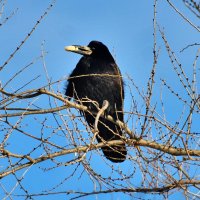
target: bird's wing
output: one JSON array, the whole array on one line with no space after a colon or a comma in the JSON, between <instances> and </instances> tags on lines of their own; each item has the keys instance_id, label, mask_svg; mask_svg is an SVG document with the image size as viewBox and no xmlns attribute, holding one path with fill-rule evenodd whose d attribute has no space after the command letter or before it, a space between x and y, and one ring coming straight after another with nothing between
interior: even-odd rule
<instances>
[{"instance_id":1,"label":"bird's wing","mask_svg":"<svg viewBox=\"0 0 200 200\"><path fill-rule=\"evenodd\" d=\"M65 94L68 98L72 98L74 93L74 89L73 80L76 75L76 69L75 71L76 67L70 75L68 79L68 83L66 89Z\"/></svg>"}]
</instances>

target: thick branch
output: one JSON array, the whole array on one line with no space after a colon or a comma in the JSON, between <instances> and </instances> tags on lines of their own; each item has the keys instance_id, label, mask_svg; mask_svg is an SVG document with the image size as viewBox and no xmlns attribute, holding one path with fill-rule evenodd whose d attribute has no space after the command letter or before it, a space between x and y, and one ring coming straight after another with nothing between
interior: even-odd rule
<instances>
[{"instance_id":1,"label":"thick branch","mask_svg":"<svg viewBox=\"0 0 200 200\"><path fill-rule=\"evenodd\" d=\"M66 155L71 153L82 152L87 152L92 150L101 148L105 146L119 145L124 143L123 141L119 140L114 140L112 141L99 143L95 145L91 144L84 146L80 146L76 148L63 150L61 151L50 154L34 159L30 157L28 159L31 161L16 167L15 167L11 170L5 172L1 172L0 174L0 178L2 178L12 173L32 165L38 163L60 156ZM171 155L178 156L189 156L187 155L194 156L200 156L200 150L191 150L187 149L187 151L183 149L179 148L169 147L171 146L166 146L162 144L158 144L158 143L145 140L141 139L140 140L132 139L127 139L126 142L127 144L137 146L143 146L162 151ZM7 156L12 156L12 154L7 153ZM23 157L27 159L26 155ZM16 158L16 153L15 156Z\"/></svg>"}]
</instances>

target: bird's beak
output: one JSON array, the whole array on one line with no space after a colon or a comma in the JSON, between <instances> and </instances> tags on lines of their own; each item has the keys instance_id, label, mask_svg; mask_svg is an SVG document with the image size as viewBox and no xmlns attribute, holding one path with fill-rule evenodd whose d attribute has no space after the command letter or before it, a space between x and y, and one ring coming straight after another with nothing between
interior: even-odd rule
<instances>
[{"instance_id":1,"label":"bird's beak","mask_svg":"<svg viewBox=\"0 0 200 200\"><path fill-rule=\"evenodd\" d=\"M68 51L76 53L83 55L91 55L92 53L92 52L91 48L90 48L86 46L74 45L72 46L67 46L66 45L65 50Z\"/></svg>"}]
</instances>

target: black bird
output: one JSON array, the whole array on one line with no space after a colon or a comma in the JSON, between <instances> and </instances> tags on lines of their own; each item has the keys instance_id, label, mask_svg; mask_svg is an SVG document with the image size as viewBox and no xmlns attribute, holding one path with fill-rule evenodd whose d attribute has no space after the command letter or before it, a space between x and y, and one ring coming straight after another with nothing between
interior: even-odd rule
<instances>
[{"instance_id":1,"label":"black bird","mask_svg":"<svg viewBox=\"0 0 200 200\"><path fill-rule=\"evenodd\" d=\"M109 101L109 106L106 111L106 114L112 116L114 120L118 119L123 122L123 111L124 91L123 82L120 71L107 47L103 43L96 41L91 41L88 46L81 46L77 45L69 46L65 47L65 50L77 53L83 55L68 79L68 83L65 94L69 98L73 97L80 103L88 107L92 113L89 114L88 112L83 113L86 120L90 127L93 127L95 121L95 117L94 113L98 113L97 104L100 108L105 100ZM101 116L98 124L98 128L99 132L97 136L98 142L116 140L120 140L122 134L122 130L118 126L102 117ZM120 145L107 146L102 148L103 152L107 159L113 162L123 162L126 158L127 151L124 143Z\"/></svg>"}]
</instances>

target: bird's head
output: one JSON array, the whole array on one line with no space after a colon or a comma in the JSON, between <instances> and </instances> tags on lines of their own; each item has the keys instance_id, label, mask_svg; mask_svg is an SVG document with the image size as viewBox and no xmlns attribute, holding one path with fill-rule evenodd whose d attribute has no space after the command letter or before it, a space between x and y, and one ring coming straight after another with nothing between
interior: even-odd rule
<instances>
[{"instance_id":1,"label":"bird's head","mask_svg":"<svg viewBox=\"0 0 200 200\"><path fill-rule=\"evenodd\" d=\"M114 61L114 60L111 54L108 49L102 42L96 41L92 41L87 45L89 46L83 46L77 45L67 46L66 45L65 50L68 51L80 54L84 56L88 56L99 59L105 59L110 61Z\"/></svg>"}]
</instances>

